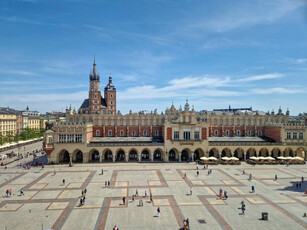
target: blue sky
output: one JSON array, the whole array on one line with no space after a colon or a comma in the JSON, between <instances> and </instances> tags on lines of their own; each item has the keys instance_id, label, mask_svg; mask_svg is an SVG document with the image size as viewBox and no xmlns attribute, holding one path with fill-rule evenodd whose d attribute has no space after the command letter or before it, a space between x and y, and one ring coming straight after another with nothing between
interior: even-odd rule
<instances>
[{"instance_id":1,"label":"blue sky","mask_svg":"<svg viewBox=\"0 0 307 230\"><path fill-rule=\"evenodd\" d=\"M174 106L184 105L186 97L198 110L233 107L251 107L265 111L278 110L280 105L285 112L288 106L292 115L307 111L307 0L256 0L252 1L180 0L55 0L0 0L0 106L8 106L18 109L24 109L27 105L31 108L43 112L54 110L60 111L70 104L77 109L88 95L88 76L92 67L94 52L96 56L97 68L101 76L101 89L107 84L107 78L111 74L118 93L118 110L125 114L129 111L152 110L164 111L174 101Z\"/></svg>"}]
</instances>

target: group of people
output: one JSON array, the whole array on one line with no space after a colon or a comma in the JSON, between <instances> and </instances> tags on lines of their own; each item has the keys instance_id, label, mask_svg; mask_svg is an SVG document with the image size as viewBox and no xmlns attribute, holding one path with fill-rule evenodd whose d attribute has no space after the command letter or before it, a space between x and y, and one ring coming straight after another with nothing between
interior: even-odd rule
<instances>
[{"instance_id":1,"label":"group of people","mask_svg":"<svg viewBox=\"0 0 307 230\"><path fill-rule=\"evenodd\" d=\"M227 192L225 189L224 194L223 196L223 191L220 187L219 193L219 197L220 199L224 199L227 200L228 196Z\"/></svg>"},{"instance_id":2,"label":"group of people","mask_svg":"<svg viewBox=\"0 0 307 230\"><path fill-rule=\"evenodd\" d=\"M183 228L184 230L189 229L190 229L189 222L189 218L185 219L183 221Z\"/></svg>"},{"instance_id":3,"label":"group of people","mask_svg":"<svg viewBox=\"0 0 307 230\"><path fill-rule=\"evenodd\" d=\"M12 195L12 189L7 189L6 191L6 195L7 197Z\"/></svg>"},{"instance_id":4,"label":"group of people","mask_svg":"<svg viewBox=\"0 0 307 230\"><path fill-rule=\"evenodd\" d=\"M105 181L105 187L110 187L110 181Z\"/></svg>"},{"instance_id":5,"label":"group of people","mask_svg":"<svg viewBox=\"0 0 307 230\"><path fill-rule=\"evenodd\" d=\"M86 187L85 189L81 191L80 203L80 207L81 206L85 204L85 199L87 198L85 198L87 191Z\"/></svg>"}]
</instances>

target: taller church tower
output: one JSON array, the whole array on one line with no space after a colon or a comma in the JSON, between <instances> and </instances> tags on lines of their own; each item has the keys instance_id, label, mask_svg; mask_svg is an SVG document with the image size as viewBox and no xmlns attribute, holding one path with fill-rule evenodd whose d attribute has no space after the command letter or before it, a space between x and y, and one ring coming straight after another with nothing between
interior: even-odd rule
<instances>
[{"instance_id":1,"label":"taller church tower","mask_svg":"<svg viewBox=\"0 0 307 230\"><path fill-rule=\"evenodd\" d=\"M101 105L102 97L101 99L100 84L100 76L96 69L96 66L95 59L94 57L93 70L89 76L90 81L89 100L89 113L91 114L95 113L96 114L101 114L102 107Z\"/></svg>"}]
</instances>

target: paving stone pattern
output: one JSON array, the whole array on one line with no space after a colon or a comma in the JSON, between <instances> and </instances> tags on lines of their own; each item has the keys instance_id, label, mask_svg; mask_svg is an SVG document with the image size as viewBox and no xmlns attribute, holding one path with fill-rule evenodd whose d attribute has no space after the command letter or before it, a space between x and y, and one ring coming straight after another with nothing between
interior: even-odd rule
<instances>
[{"instance_id":1,"label":"paving stone pattern","mask_svg":"<svg viewBox=\"0 0 307 230\"><path fill-rule=\"evenodd\" d=\"M302 217L307 211L307 197L303 194L307 187L307 182L303 181L301 187L296 186L302 176L307 179L307 173L306 166L251 166L244 163L239 166L210 166L212 173L208 175L208 170L193 163L171 163L159 164L143 163L111 164L82 164L69 167L65 165L53 166L47 166L43 169L39 168L32 168L28 170L13 166L5 170L0 167L0 229L14 230L19 229L35 230L48 229L85 229L106 230L112 229L115 225L121 229L182 229L184 219L189 218L190 222L190 229L250 229L307 229L307 217ZM81 191L87 189L85 204L80 206ZM219 198L219 189L227 191L228 199ZM262 212L268 212L268 222L261 219ZM241 201L244 201L246 209L243 216L241 208ZM6 196L6 189L12 189L12 195ZM251 181L247 179L250 173L254 176ZM110 181L110 186L105 186L105 181ZM25 195L19 194L22 187ZM158 206L161 212L159 217L157 212ZM255 193L250 189L255 186ZM105 173L100 174L103 168ZM197 176L197 166L199 173Z\"/></svg>"}]
</instances>

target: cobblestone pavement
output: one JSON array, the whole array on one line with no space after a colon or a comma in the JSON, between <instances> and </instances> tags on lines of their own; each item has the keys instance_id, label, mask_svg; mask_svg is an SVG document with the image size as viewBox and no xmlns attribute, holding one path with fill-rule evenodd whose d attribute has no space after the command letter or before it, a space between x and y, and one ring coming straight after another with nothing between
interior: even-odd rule
<instances>
[{"instance_id":1,"label":"cobblestone pavement","mask_svg":"<svg viewBox=\"0 0 307 230\"><path fill-rule=\"evenodd\" d=\"M251 166L244 163L239 166L209 166L213 173L208 176L208 170L199 165L199 176L197 176L196 163L167 163L163 164L139 163L111 163L109 164L82 164L69 167L65 165L53 166L46 166L44 170L40 168L22 169L13 166L5 170L1 167L0 176L0 229L25 229L29 230L54 229L93 229L97 230L112 229L115 225L122 229L180 229L183 225L183 220L189 218L191 229L307 229L307 217L302 217L307 211L307 196L303 196L303 192L307 187L307 183L303 182L301 187L295 186L302 176L307 179L307 166ZM85 204L80 206L81 190L87 189ZM227 191L228 199L220 199L218 195L220 190ZM262 212L268 212L268 221L261 220ZM245 215L241 214L241 201L245 202ZM6 189L12 189L12 195L6 196ZM157 211L158 206L162 213L158 218ZM253 179L249 182L248 177L251 172ZM255 186L255 192L251 193L251 186ZM110 186L105 186L105 181L110 181ZM19 194L22 187L25 195ZM132 195L138 194L132 201ZM123 197L127 197L124 204ZM152 193L152 202L149 198ZM278 180L274 179L277 174Z\"/></svg>"}]
</instances>

